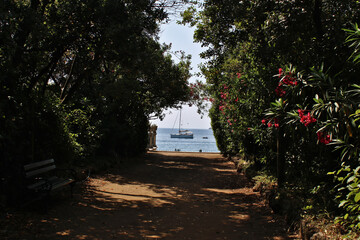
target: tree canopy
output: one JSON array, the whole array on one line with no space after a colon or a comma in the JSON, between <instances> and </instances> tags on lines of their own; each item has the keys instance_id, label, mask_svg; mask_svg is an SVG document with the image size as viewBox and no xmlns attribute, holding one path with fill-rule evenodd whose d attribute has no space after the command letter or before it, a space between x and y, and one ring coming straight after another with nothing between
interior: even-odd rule
<instances>
[{"instance_id":1,"label":"tree canopy","mask_svg":"<svg viewBox=\"0 0 360 240\"><path fill-rule=\"evenodd\" d=\"M147 139L148 118L150 114L160 116L163 108L174 106L188 98L188 85L190 58L186 56L178 63L174 62L168 52L170 47L159 43L159 25L168 19L168 13L180 6L181 1L156 1L144 0L138 1L118 0L52 1L25 0L21 1L2 1L0 9L0 54L1 58L0 65L0 134L1 164L24 163L55 156L60 161L70 161L99 154L113 156L135 154L145 151Z\"/></svg>"}]
</instances>

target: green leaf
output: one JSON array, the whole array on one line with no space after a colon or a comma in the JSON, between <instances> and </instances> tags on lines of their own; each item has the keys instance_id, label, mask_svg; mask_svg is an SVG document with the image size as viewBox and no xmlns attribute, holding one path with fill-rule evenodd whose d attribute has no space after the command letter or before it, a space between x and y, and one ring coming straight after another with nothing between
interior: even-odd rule
<instances>
[{"instance_id":1,"label":"green leaf","mask_svg":"<svg viewBox=\"0 0 360 240\"><path fill-rule=\"evenodd\" d=\"M355 226L358 228L360 228L360 223L359 223Z\"/></svg>"},{"instance_id":2,"label":"green leaf","mask_svg":"<svg viewBox=\"0 0 360 240\"><path fill-rule=\"evenodd\" d=\"M353 212L357 210L359 206L357 205L353 206L350 210L350 212Z\"/></svg>"},{"instance_id":3,"label":"green leaf","mask_svg":"<svg viewBox=\"0 0 360 240\"><path fill-rule=\"evenodd\" d=\"M356 203L357 202L360 200L360 199L360 192L356 194L354 199Z\"/></svg>"},{"instance_id":4,"label":"green leaf","mask_svg":"<svg viewBox=\"0 0 360 240\"><path fill-rule=\"evenodd\" d=\"M347 183L353 182L353 180L357 177L353 175L347 179Z\"/></svg>"},{"instance_id":5,"label":"green leaf","mask_svg":"<svg viewBox=\"0 0 360 240\"><path fill-rule=\"evenodd\" d=\"M348 201L349 200L345 200L341 201L338 207L343 207Z\"/></svg>"}]
</instances>

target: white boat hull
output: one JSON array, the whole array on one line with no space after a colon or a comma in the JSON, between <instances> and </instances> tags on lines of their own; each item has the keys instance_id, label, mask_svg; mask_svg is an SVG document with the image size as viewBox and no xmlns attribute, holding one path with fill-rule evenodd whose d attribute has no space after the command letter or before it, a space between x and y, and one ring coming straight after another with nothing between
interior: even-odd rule
<instances>
[{"instance_id":1,"label":"white boat hull","mask_svg":"<svg viewBox=\"0 0 360 240\"><path fill-rule=\"evenodd\" d=\"M171 136L171 138L182 138L193 139L193 134L170 134Z\"/></svg>"}]
</instances>

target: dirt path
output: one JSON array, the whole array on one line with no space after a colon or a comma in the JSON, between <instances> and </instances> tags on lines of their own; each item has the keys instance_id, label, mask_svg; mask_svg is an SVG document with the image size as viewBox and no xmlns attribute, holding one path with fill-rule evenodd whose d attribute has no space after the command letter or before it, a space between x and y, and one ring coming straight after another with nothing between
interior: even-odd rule
<instances>
[{"instance_id":1,"label":"dirt path","mask_svg":"<svg viewBox=\"0 0 360 240\"><path fill-rule=\"evenodd\" d=\"M237 239L291 239L285 234L283 222L276 219L259 195L248 188L245 177L237 174L231 163L227 162L217 154L191 153L153 152L147 154L145 163L135 165L129 168L119 170L113 169L108 174L92 177L84 190L77 194L72 200L67 196L61 196L52 203L47 214L32 213L30 218L24 217L25 225L16 230L22 237L17 239L154 239ZM11 232L11 228L5 231Z\"/></svg>"}]
</instances>

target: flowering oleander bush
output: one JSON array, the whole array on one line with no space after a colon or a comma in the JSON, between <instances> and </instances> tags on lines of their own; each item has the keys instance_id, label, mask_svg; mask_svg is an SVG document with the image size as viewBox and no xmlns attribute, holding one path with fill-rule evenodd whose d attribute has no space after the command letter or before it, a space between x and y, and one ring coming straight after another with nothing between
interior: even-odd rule
<instances>
[{"instance_id":1,"label":"flowering oleander bush","mask_svg":"<svg viewBox=\"0 0 360 240\"><path fill-rule=\"evenodd\" d=\"M277 95L285 98L274 102L271 107L266 112L266 116L275 119L281 118L285 124L282 134L286 134L287 131L296 131L300 136L307 132L309 138L314 138L316 133L317 141L317 145L321 144L326 145L326 150L334 152L332 159L319 157L327 163L327 169L332 167L338 170L329 172L334 178L337 185L333 187L338 207L344 210L344 214L337 218L337 221L344 224L353 229L360 229L360 197L359 150L360 144L359 129L360 125L356 123L359 119L360 97L360 86L354 83L357 81L353 79L340 79L347 76L341 73L335 76L331 76L321 67L318 69L313 68L307 78L304 78L302 74L298 73L299 79L292 77L295 74L291 66L285 71L279 69L279 77L283 76L279 82L276 92ZM356 46L355 54L360 47L360 38L359 29L355 24L355 30L349 31L350 35L348 39L351 43L351 46ZM284 84L292 88L290 93L288 93L289 89L285 90L280 90L282 94L278 94L279 90ZM299 128L294 125L299 120L306 128ZM316 152L320 157L322 153L322 147L318 146ZM358 61L359 55L352 54L355 63ZM271 127L271 123L268 119L268 127ZM262 120L262 124L266 124L266 120ZM287 115L283 113L287 110ZM295 120L287 120L293 118ZM293 88L298 85L299 87Z\"/></svg>"},{"instance_id":2,"label":"flowering oleander bush","mask_svg":"<svg viewBox=\"0 0 360 240\"><path fill-rule=\"evenodd\" d=\"M360 86L354 84L357 80L351 72L356 71L353 64L349 63L349 72L343 71L337 74L324 66L314 67L307 71L299 71L292 65L279 68L277 74L273 75L272 80L265 82L255 78L254 69L247 69L234 63L230 64L236 70L232 73L224 73L215 84L208 84L212 98L213 107L211 111L212 123L218 146L222 153L226 155L241 155L255 163L258 168L278 177L278 183L280 187L301 189L304 195L303 202L306 206L309 198L312 205L320 205L324 208L332 209L337 205L345 210L344 215L340 218L343 223L352 220L351 227L359 227L360 217L357 213L360 208L360 191L357 186L359 158L359 129L355 123L360 120L359 100ZM326 173L335 171L335 183L332 176Z\"/></svg>"},{"instance_id":3,"label":"flowering oleander bush","mask_svg":"<svg viewBox=\"0 0 360 240\"><path fill-rule=\"evenodd\" d=\"M202 72L207 80L209 92L214 100L210 113L212 125L219 149L224 155L245 157L258 169L276 177L283 190L302 194L292 194L306 205L319 206L327 211L338 212L334 178L326 173L342 168L344 162L352 168L358 165L357 144L358 146L356 119L355 113L359 108L359 102L356 98L355 91L360 72L359 66L355 64L360 60L359 47L359 30L342 30L350 27L352 22L358 22L360 18L359 1L254 1L231 2L205 1L199 14L188 11L183 21L197 27L194 39L209 48L201 55L209 61L203 65ZM352 49L344 45L348 33Z\"/></svg>"}]
</instances>

